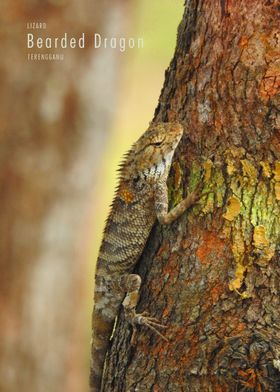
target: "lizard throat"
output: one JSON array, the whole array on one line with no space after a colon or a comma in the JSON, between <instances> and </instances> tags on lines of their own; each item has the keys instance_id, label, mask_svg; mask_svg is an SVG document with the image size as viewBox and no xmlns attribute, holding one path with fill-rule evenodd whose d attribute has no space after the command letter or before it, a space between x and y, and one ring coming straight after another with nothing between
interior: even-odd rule
<instances>
[{"instance_id":1,"label":"lizard throat","mask_svg":"<svg viewBox=\"0 0 280 392\"><path fill-rule=\"evenodd\" d=\"M145 169L143 173L145 177L157 179L161 177L169 171L173 155L173 151L172 151L166 155L163 160L159 162L160 163L154 165L149 168Z\"/></svg>"}]
</instances>

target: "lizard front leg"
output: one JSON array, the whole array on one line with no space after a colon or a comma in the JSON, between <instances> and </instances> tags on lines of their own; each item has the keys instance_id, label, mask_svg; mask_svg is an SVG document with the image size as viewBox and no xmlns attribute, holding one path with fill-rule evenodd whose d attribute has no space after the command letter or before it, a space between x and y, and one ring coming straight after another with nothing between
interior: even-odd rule
<instances>
[{"instance_id":1,"label":"lizard front leg","mask_svg":"<svg viewBox=\"0 0 280 392\"><path fill-rule=\"evenodd\" d=\"M158 330L163 329L167 327L163 325L155 318L149 316L147 312L140 313L136 313L136 307L138 303L139 297L139 293L141 285L141 277L136 274L129 274L119 277L119 287L127 293L122 303L124 310L125 316L128 322L132 325L133 329L133 334L131 340L132 344L134 343L136 330L136 325L143 325L149 328L154 332L160 336L165 340L168 341L166 337Z\"/></svg>"},{"instance_id":2,"label":"lizard front leg","mask_svg":"<svg viewBox=\"0 0 280 392\"><path fill-rule=\"evenodd\" d=\"M185 198L175 207L172 210L168 211L168 195L167 186L165 181L161 181L156 186L154 195L155 201L155 210L158 221L162 224L170 224L183 214L186 210L192 206L197 203L200 197L206 195L206 193L200 195L201 185L200 185L192 192Z\"/></svg>"}]
</instances>

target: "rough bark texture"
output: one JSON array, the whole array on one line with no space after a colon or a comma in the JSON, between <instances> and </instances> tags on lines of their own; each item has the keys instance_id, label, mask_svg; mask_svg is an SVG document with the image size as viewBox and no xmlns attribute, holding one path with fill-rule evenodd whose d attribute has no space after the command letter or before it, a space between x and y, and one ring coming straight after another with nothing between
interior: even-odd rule
<instances>
[{"instance_id":1,"label":"rough bark texture","mask_svg":"<svg viewBox=\"0 0 280 392\"><path fill-rule=\"evenodd\" d=\"M167 343L143 328L139 333L136 347L130 347L131 332L120 314L109 355L105 377L105 391L224 391L280 391L280 326L279 301L280 261L279 257L280 211L280 144L279 87L280 81L279 58L279 3L275 1L212 1L188 0L178 34L178 41L174 57L168 70L154 120L182 120L187 130L174 162L169 185L171 204L177 203L188 188L194 187L205 170L204 190L211 190L206 202L193 209L170 227L155 226L138 267L144 282L138 311L145 308L168 325L167 336L171 340Z\"/></svg>"},{"instance_id":2,"label":"rough bark texture","mask_svg":"<svg viewBox=\"0 0 280 392\"><path fill-rule=\"evenodd\" d=\"M87 218L92 206L92 190L98 171L99 158L108 137L108 132L117 86L119 56L117 51L104 50L94 51L91 46L83 50L64 50L65 61L50 61L32 62L27 60L26 46L27 22L47 22L47 30L32 30L36 36L62 36L65 32L77 37L83 32L91 38L96 30L110 36L117 35L124 22L126 6L124 1L87 1L78 2L42 0L13 1L5 0L1 2L1 23L0 74L1 84L0 107L0 199L1 203L0 230L0 391L49 392L86 390L88 385L88 368L85 358L90 358L83 347L89 347L89 323L86 337L85 291L88 272L85 255L85 236L89 236Z\"/></svg>"}]
</instances>

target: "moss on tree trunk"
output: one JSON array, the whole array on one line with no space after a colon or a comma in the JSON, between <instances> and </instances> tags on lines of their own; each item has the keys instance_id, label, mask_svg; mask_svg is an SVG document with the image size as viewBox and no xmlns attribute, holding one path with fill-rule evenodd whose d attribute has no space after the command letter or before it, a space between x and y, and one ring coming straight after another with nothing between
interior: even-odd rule
<instances>
[{"instance_id":1,"label":"moss on tree trunk","mask_svg":"<svg viewBox=\"0 0 280 392\"><path fill-rule=\"evenodd\" d=\"M169 182L170 203L175 204L204 176L204 191L211 191L198 205L169 227L155 226L138 266L143 282L139 311L147 309L167 325L168 344L144 328L140 329L136 346L130 346L131 331L120 314L107 363L105 378L105 391L224 391L280 391L279 237L280 229L280 145L279 86L280 82L279 41L279 4L275 1L214 1L188 0L179 30L176 51L168 69L154 120L165 121L180 120L185 126L185 135L175 157Z\"/></svg>"}]
</instances>

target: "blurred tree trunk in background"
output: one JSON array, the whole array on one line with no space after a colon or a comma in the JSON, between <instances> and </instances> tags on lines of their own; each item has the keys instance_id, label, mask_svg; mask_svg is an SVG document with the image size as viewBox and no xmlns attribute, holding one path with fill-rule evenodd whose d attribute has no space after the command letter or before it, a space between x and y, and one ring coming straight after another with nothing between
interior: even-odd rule
<instances>
[{"instance_id":1,"label":"blurred tree trunk in background","mask_svg":"<svg viewBox=\"0 0 280 392\"><path fill-rule=\"evenodd\" d=\"M202 202L169 227L155 226L138 267L144 282L138 311L148 310L168 326L166 336L170 339L167 343L143 327L140 331L135 348L130 346L130 331L121 313L111 347L105 377L105 391L192 391L280 391L280 272L279 245L280 223L280 128L279 10L277 1L216 1L188 0L179 30L176 52L168 70L154 120L166 121L179 120L185 124L186 132L175 158L169 184L171 203L177 203L188 188L193 188L204 172L204 189L213 191Z\"/></svg>"},{"instance_id":2,"label":"blurred tree trunk in background","mask_svg":"<svg viewBox=\"0 0 280 392\"><path fill-rule=\"evenodd\" d=\"M119 57L117 50L94 50L92 45L82 50L61 50L65 55L65 61L28 61L26 45L26 22L47 22L47 30L30 31L37 36L62 36L66 31L69 35L79 37L84 31L88 38L92 38L95 32L101 32L108 36L117 36L124 25L128 3L123 1L39 1L11 2L6 0L1 3L1 55L0 59L1 81L0 114L0 201L1 205L0 228L0 252L1 256L0 273L0 390L7 392L16 391L29 392L82 391L87 389L88 380L87 355L86 351L90 346L86 333L85 319L86 295L85 286L88 280L88 267L85 262L86 237L89 237L89 221L87 215L91 209L94 180L98 174L99 159L109 135L108 131L117 88Z\"/></svg>"}]
</instances>

